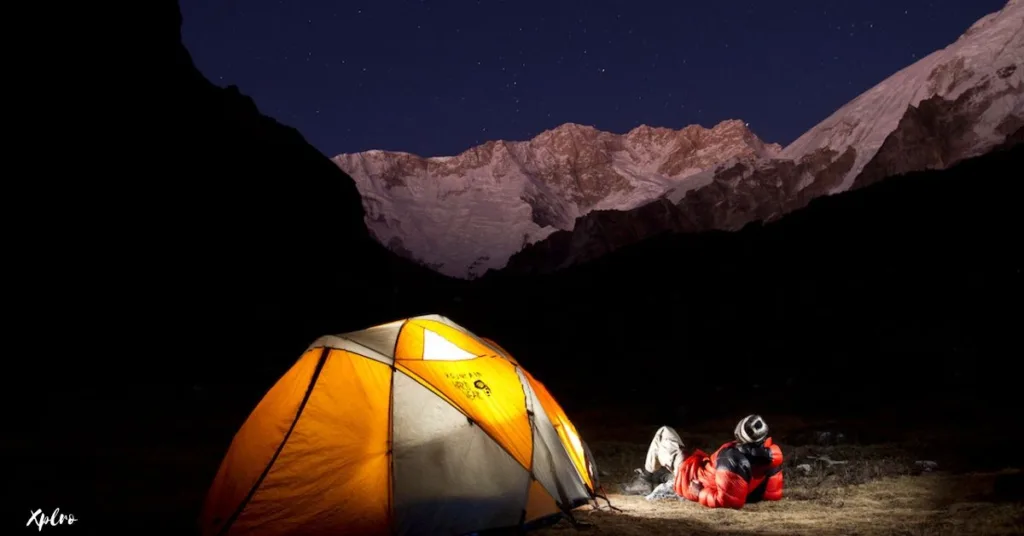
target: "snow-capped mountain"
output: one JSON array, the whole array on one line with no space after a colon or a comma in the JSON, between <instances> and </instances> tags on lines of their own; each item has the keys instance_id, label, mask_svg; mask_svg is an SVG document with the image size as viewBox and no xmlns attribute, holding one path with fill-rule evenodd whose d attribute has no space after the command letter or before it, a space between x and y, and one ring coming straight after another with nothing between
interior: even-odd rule
<instances>
[{"instance_id":1,"label":"snow-capped mountain","mask_svg":"<svg viewBox=\"0 0 1024 536\"><path fill-rule=\"evenodd\" d=\"M408 153L376 151L339 155L332 160L353 178L363 198L367 226L376 238L396 252L454 277L475 278L490 270L506 267L511 271L549 271L592 259L657 233L739 229L753 221L771 221L806 205L814 198L855 188L904 172L945 167L987 151L1020 133L1024 118L1024 0L1010 0L1003 9L978 20L957 41L907 67L854 99L786 147L765 144L740 121L727 121L708 129L696 125L677 130L642 126L620 136L575 124L566 124L523 142L492 141L453 157L422 158Z\"/></svg>"},{"instance_id":2,"label":"snow-capped mountain","mask_svg":"<svg viewBox=\"0 0 1024 536\"><path fill-rule=\"evenodd\" d=\"M802 207L815 198L867 185L892 175L926 169L942 169L964 159L984 153L1011 140L1019 140L1024 122L1024 0L1010 0L1003 9L978 20L954 43L901 70L847 104L771 158L742 157L693 176L649 204L625 211L594 211L580 218L572 230L555 233L512 257L506 267L513 272L549 271L593 259L626 245L663 231L694 232L709 230L736 230L753 221L771 221Z\"/></svg>"},{"instance_id":3,"label":"snow-capped mountain","mask_svg":"<svg viewBox=\"0 0 1024 536\"><path fill-rule=\"evenodd\" d=\"M824 147L841 154L851 147L857 151L854 163L830 194L848 190L912 107L917 108L925 101L953 103L957 106L967 108L970 127L957 132L960 159L981 154L1001 142L1020 125L1024 110L1022 91L1024 52L1024 0L1010 0L1002 10L985 16L970 27L957 41L903 69L856 98L786 147L781 157L794 160Z\"/></svg>"},{"instance_id":4,"label":"snow-capped mountain","mask_svg":"<svg viewBox=\"0 0 1024 536\"><path fill-rule=\"evenodd\" d=\"M505 265L511 255L559 230L571 230L578 218L594 210L628 210L645 204L673 188L685 187L689 178L730 160L771 158L781 152L781 145L763 143L742 121L729 120L708 129L696 125L677 130L640 126L621 136L578 124L566 124L523 142L491 141L453 157L422 158L408 153L377 151L338 155L331 160L353 178L363 198L367 225L377 239L399 254L418 261L442 273L462 278L473 278Z\"/></svg>"}]
</instances>

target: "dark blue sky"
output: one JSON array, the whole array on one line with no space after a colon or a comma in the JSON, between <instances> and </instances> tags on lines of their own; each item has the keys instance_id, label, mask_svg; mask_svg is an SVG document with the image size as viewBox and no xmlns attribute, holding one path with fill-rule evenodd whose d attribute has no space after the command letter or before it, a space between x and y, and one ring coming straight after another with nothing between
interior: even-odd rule
<instances>
[{"instance_id":1,"label":"dark blue sky","mask_svg":"<svg viewBox=\"0 0 1024 536\"><path fill-rule=\"evenodd\" d=\"M641 123L677 128L696 123L709 126L728 118L744 119L766 141L787 144L846 102L906 65L955 40L977 19L1004 6L1006 0L663 0L369 0L182 0L184 41L202 72L217 85L234 84L254 98L261 111L297 129L327 156L370 149L402 150L426 156L455 154L489 139L521 140L568 121L622 133Z\"/></svg>"}]
</instances>

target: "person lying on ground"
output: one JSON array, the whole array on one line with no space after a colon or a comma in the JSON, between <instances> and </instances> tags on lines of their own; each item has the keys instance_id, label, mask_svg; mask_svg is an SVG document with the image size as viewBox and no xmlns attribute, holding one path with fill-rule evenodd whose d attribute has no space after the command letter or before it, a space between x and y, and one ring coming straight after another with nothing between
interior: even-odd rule
<instances>
[{"instance_id":1,"label":"person lying on ground","mask_svg":"<svg viewBox=\"0 0 1024 536\"><path fill-rule=\"evenodd\" d=\"M624 493L638 495L646 495L652 492L654 488L660 484L673 481L677 470L684 460L684 444L678 433L672 427L662 426L655 434L649 447L644 466L635 470L636 476L633 481L625 486Z\"/></svg>"},{"instance_id":2,"label":"person lying on ground","mask_svg":"<svg viewBox=\"0 0 1024 536\"><path fill-rule=\"evenodd\" d=\"M781 500L783 492L782 450L769 435L769 427L759 415L749 415L739 422L734 431L735 440L724 444L710 456L698 449L685 459L677 472L673 487L676 494L711 508L742 508L745 504L768 500Z\"/></svg>"},{"instance_id":3,"label":"person lying on ground","mask_svg":"<svg viewBox=\"0 0 1024 536\"><path fill-rule=\"evenodd\" d=\"M669 468L676 495L712 508L742 508L745 504L768 500L781 500L783 487L782 450L771 440L766 422L758 415L752 414L741 420L734 430L735 440L724 444L710 456L698 449L683 459L683 443L676 432L668 427L663 427L656 433L648 452L648 459L643 469L637 469L637 478L623 490L627 493L648 493L656 486L664 482L663 469Z\"/></svg>"}]
</instances>

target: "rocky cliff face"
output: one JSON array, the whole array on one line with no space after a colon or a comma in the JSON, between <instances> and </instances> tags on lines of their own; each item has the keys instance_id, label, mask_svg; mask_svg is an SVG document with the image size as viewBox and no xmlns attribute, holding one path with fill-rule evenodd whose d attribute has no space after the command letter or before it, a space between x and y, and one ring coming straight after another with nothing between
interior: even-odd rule
<instances>
[{"instance_id":1,"label":"rocky cliff face","mask_svg":"<svg viewBox=\"0 0 1024 536\"><path fill-rule=\"evenodd\" d=\"M468 279L504 265L510 255L558 230L571 230L579 217L596 210L628 210L647 203L673 188L684 186L695 175L731 160L771 158L782 148L762 142L743 122L732 120L707 128L693 125L680 130L642 126L620 136L578 124L565 124L524 142L492 141L453 157L422 158L411 154L379 151L339 155L332 160L355 179L363 199L367 225L376 238L392 250L448 274Z\"/></svg>"},{"instance_id":2,"label":"rocky cliff face","mask_svg":"<svg viewBox=\"0 0 1024 536\"><path fill-rule=\"evenodd\" d=\"M843 156L826 149L816 151L796 161L779 159L739 161L713 170L698 178L700 185L671 190L655 201L628 211L594 211L580 218L572 230L556 232L544 240L528 246L511 258L504 270L509 273L541 273L553 271L598 258L617 249L666 232L698 232L716 230L734 231L753 221L772 221L791 211L801 208L839 183L855 161L856 153L851 147Z\"/></svg>"},{"instance_id":3,"label":"rocky cliff face","mask_svg":"<svg viewBox=\"0 0 1024 536\"><path fill-rule=\"evenodd\" d=\"M854 188L866 186L889 176L925 169L943 169L961 160L976 156L991 146L982 140L976 128L977 120L994 99L1007 99L1015 108L1011 113L1001 116L991 130L1005 141L1013 142L1013 135L1024 126L1024 84L1007 87L998 92L988 92L988 83L964 93L954 101L935 96L909 108L894 131L886 139L875 155L854 181ZM1013 75L1017 66L1011 65L1001 70L1005 76Z\"/></svg>"},{"instance_id":4,"label":"rocky cliff face","mask_svg":"<svg viewBox=\"0 0 1024 536\"><path fill-rule=\"evenodd\" d=\"M693 224L687 231L727 230L734 231L753 221L772 221L791 211L804 207L811 200L826 193L839 182L854 164L857 151L848 147L842 155L828 149L820 149L795 160L769 160L731 166L715 174L711 182L703 187L689 191L676 204L682 212L688 215Z\"/></svg>"}]
</instances>

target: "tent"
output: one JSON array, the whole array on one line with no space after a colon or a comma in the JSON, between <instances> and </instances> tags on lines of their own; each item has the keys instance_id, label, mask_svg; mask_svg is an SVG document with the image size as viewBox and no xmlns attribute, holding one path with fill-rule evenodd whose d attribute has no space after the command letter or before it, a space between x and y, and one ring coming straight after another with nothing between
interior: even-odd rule
<instances>
[{"instance_id":1,"label":"tent","mask_svg":"<svg viewBox=\"0 0 1024 536\"><path fill-rule=\"evenodd\" d=\"M355 332L318 338L264 396L234 437L208 492L200 521L202 535L357 534L465 534L507 529L525 529L556 520L596 497L593 464L571 421L548 391L497 344L477 336L443 316L429 315L401 320Z\"/></svg>"},{"instance_id":2,"label":"tent","mask_svg":"<svg viewBox=\"0 0 1024 536\"><path fill-rule=\"evenodd\" d=\"M563 444L584 481L592 497L596 497L600 485L597 479L598 474L588 447L581 439L575 427L565 412L545 386L524 369L520 369L528 381ZM490 339L482 338L485 342L501 352L502 356L514 362L514 358L502 347Z\"/></svg>"}]
</instances>

